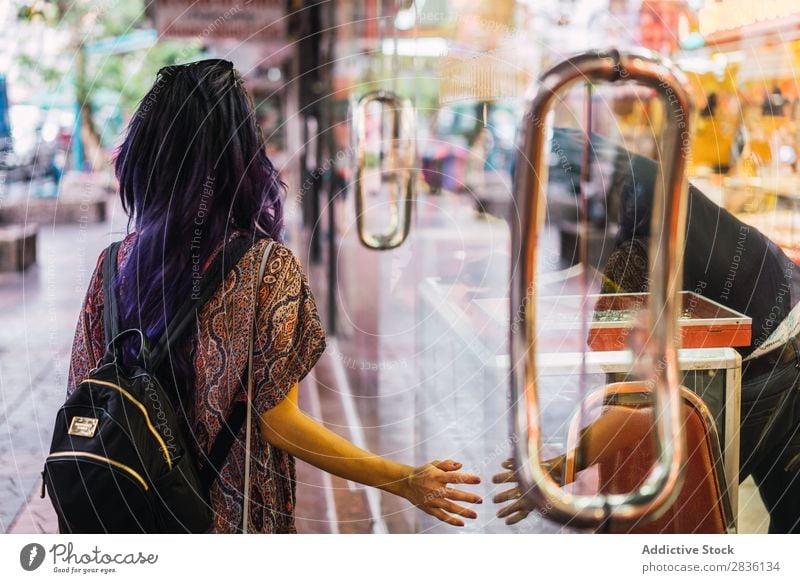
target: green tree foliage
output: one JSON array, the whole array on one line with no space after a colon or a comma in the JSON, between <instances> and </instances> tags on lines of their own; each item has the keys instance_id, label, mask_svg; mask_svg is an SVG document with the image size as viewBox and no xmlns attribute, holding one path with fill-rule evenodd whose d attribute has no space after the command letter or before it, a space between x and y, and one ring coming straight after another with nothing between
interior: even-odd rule
<instances>
[{"instance_id":1,"label":"green tree foliage","mask_svg":"<svg viewBox=\"0 0 800 583\"><path fill-rule=\"evenodd\" d=\"M95 117L99 108L115 105L122 117L129 115L152 84L157 70L166 65L193 60L202 52L202 44L198 41L178 42L159 39L153 46L112 54L91 50L93 43L123 37L139 31L153 28L151 8L145 9L153 1L138 0L20 0L17 14L21 22L41 22L53 30L68 31L69 42L64 55L54 67L37 61L34 56L19 52L17 57L22 69L28 72L27 82L34 86L41 86L43 93L51 93L67 86L64 82L67 76L71 80L76 101L80 103L85 129L99 140Z\"/></svg>"}]
</instances>

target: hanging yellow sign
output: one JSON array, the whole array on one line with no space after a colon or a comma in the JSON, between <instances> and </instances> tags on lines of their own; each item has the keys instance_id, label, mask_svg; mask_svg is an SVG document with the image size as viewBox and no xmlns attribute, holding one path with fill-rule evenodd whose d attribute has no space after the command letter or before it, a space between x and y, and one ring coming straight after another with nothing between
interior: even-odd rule
<instances>
[{"instance_id":1,"label":"hanging yellow sign","mask_svg":"<svg viewBox=\"0 0 800 583\"><path fill-rule=\"evenodd\" d=\"M795 0L763 0L759 2L753 2L753 0L724 0L717 2L709 3L699 11L699 31L705 37L716 33L738 29L747 26L782 19L795 14L800 14L800 4Z\"/></svg>"},{"instance_id":2,"label":"hanging yellow sign","mask_svg":"<svg viewBox=\"0 0 800 583\"><path fill-rule=\"evenodd\" d=\"M441 65L439 101L442 105L462 101L491 101L501 99L522 97L530 81L530 75L526 68L519 64L517 56L509 51L493 51L474 56L455 57L449 56L444 58Z\"/></svg>"}]
</instances>

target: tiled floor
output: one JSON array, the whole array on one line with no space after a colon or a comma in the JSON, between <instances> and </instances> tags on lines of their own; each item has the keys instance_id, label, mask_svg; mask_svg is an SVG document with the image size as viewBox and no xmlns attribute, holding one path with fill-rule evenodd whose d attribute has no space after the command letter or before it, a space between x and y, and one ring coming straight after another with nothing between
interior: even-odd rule
<instances>
[{"instance_id":1,"label":"tiled floor","mask_svg":"<svg viewBox=\"0 0 800 583\"><path fill-rule=\"evenodd\" d=\"M40 225L36 265L22 274L0 274L0 531L28 531L53 530L55 525L47 500L38 503L37 495L41 482L40 474L45 456L49 450L52 424L57 409L63 401L68 369L68 357L75 325L88 280L95 266L98 253L110 239L112 231L121 232L120 213L112 212L111 220L103 224L63 225Z\"/></svg>"}]
</instances>

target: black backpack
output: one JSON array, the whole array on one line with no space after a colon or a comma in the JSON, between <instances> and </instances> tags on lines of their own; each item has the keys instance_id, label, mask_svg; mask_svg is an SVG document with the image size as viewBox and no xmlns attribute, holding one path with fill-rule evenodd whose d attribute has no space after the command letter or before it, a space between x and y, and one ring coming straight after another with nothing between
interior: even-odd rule
<instances>
[{"instance_id":1,"label":"black backpack","mask_svg":"<svg viewBox=\"0 0 800 583\"><path fill-rule=\"evenodd\" d=\"M201 467L194 458L193 449L169 397L178 391L165 392L165 384L155 377L169 351L169 345L176 346L182 334L195 320L196 311L212 296L222 280L253 243L250 236L239 236L229 242L206 271L197 294L178 311L159 340L150 349L140 329L118 332L118 306L110 285L117 272L116 260L119 242L109 246L102 266L105 298L104 317L105 338L110 339L102 362L76 388L57 413L50 452L44 465L42 498L46 488L58 517L60 533L201 533L211 530L213 519L208 493L244 422L246 403L237 401ZM139 353L133 366L122 366L121 349L133 337L138 338Z\"/></svg>"}]
</instances>

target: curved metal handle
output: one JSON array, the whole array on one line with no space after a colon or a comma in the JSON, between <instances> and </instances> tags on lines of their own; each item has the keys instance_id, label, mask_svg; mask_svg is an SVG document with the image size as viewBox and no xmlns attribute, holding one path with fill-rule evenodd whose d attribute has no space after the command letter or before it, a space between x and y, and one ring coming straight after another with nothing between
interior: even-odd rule
<instances>
[{"instance_id":1,"label":"curved metal handle","mask_svg":"<svg viewBox=\"0 0 800 583\"><path fill-rule=\"evenodd\" d=\"M676 498L683 480L683 467L686 455L685 436L681 429L680 392L675 341L681 276L677 267L683 248L686 190L685 174L690 132L689 128L692 105L685 89L686 82L681 73L651 53L623 53L612 50L587 52L558 64L541 77L540 86L525 116L517 164L518 174L515 186L516 213L512 225L512 261L518 256L519 266L512 265L510 317L525 313L525 326L512 327L510 340L512 411L514 452L521 488L532 505L553 520L578 527L595 528L600 526L625 525L658 517ZM541 440L540 405L537 393L535 303L528 298L536 283L537 248L540 231L544 225L548 166L544 165L546 142L546 116L558 92L576 81L633 81L654 89L669 109L667 125L662 136L658 178L655 185L650 253L652 267L648 321L652 332L639 360L652 367L654 378L654 414L657 426L657 462L642 485L634 492L611 495L575 495L563 492L542 467L540 453Z\"/></svg>"},{"instance_id":2,"label":"curved metal handle","mask_svg":"<svg viewBox=\"0 0 800 583\"><path fill-rule=\"evenodd\" d=\"M410 101L392 92L381 90L377 90L366 94L359 99L355 107L353 123L356 158L356 182L355 186L356 222L359 239L366 247L377 250L386 250L395 248L402 244L409 235L413 202L416 159L415 136L415 116ZM368 233L365 223L366 203L366 184L364 177L366 158L367 120L367 109L372 102L380 102L384 116L387 112L392 117L387 121L392 133L388 138L390 146L386 155L382 156L380 174L381 186L387 178L391 212L388 231L382 233ZM388 161L388 168L383 168L383 160ZM382 122L381 131L385 127Z\"/></svg>"}]
</instances>

